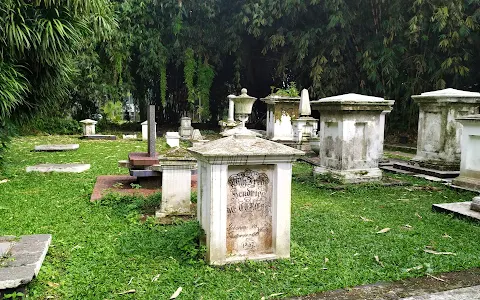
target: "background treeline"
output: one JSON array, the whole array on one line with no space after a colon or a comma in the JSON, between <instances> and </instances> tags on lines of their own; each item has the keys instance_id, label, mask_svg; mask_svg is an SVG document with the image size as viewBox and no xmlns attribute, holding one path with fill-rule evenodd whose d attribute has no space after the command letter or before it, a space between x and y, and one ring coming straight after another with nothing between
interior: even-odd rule
<instances>
[{"instance_id":1,"label":"background treeline","mask_svg":"<svg viewBox=\"0 0 480 300\"><path fill-rule=\"evenodd\" d=\"M308 88L313 99L337 94L355 92L397 100L389 121L389 129L408 130L416 127L417 113L409 98L413 94L448 87L477 91L480 74L480 0L188 0L73 0L65 1L43 0L1 0L0 5L0 134L5 139L10 123L18 123L38 114L60 116L69 115L76 119L91 117L109 102L117 102L132 97L140 109L144 120L146 103L157 103L160 123L176 122L181 115L189 114L198 121L215 122L225 114L226 95L238 92L241 87L248 87L249 94L260 97L270 94L271 86L282 87L293 81L300 88ZM260 117L263 108L259 102L256 109Z\"/></svg>"}]
</instances>

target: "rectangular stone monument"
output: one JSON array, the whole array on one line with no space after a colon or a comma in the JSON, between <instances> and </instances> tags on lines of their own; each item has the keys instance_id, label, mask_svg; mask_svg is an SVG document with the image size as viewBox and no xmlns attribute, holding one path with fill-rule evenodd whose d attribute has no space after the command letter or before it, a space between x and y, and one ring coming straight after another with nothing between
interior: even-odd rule
<instances>
[{"instance_id":1,"label":"rectangular stone monument","mask_svg":"<svg viewBox=\"0 0 480 300\"><path fill-rule=\"evenodd\" d=\"M156 131L155 110L155 105L149 105L148 110L148 140L148 154L151 158L156 156Z\"/></svg>"},{"instance_id":2,"label":"rectangular stone monument","mask_svg":"<svg viewBox=\"0 0 480 300\"><path fill-rule=\"evenodd\" d=\"M193 133L193 128L191 125L191 118L187 117L182 117L180 120L180 122L179 133L182 138L190 139Z\"/></svg>"},{"instance_id":3,"label":"rectangular stone monument","mask_svg":"<svg viewBox=\"0 0 480 300\"><path fill-rule=\"evenodd\" d=\"M457 186L463 187L480 191L480 114L478 115L467 116L456 119L457 121L463 125L463 130L461 142L461 147L462 151L461 155L460 176L454 179L452 183Z\"/></svg>"},{"instance_id":4,"label":"rectangular stone monument","mask_svg":"<svg viewBox=\"0 0 480 300\"><path fill-rule=\"evenodd\" d=\"M412 97L419 107L419 118L417 148L417 153L411 162L417 164L422 167L440 170L447 170L458 171L460 166L461 152L460 142L462 131L462 126L455 119L464 116L479 113L480 99L480 93L462 91L449 88L437 91L424 93Z\"/></svg>"},{"instance_id":5,"label":"rectangular stone monument","mask_svg":"<svg viewBox=\"0 0 480 300\"><path fill-rule=\"evenodd\" d=\"M82 123L83 127L83 134L84 136L95 135L95 126L97 123L97 121L89 119L86 119L79 122Z\"/></svg>"},{"instance_id":6,"label":"rectangular stone monument","mask_svg":"<svg viewBox=\"0 0 480 300\"><path fill-rule=\"evenodd\" d=\"M295 119L299 117L299 111L300 97L291 97L271 96L266 97L260 100L267 104L267 122L266 126L267 132L267 138L274 141L293 141L294 136L292 123L292 119Z\"/></svg>"},{"instance_id":7,"label":"rectangular stone monument","mask_svg":"<svg viewBox=\"0 0 480 300\"><path fill-rule=\"evenodd\" d=\"M180 136L178 132L168 132L165 134L166 142L170 147L179 147L180 145Z\"/></svg>"}]
</instances>

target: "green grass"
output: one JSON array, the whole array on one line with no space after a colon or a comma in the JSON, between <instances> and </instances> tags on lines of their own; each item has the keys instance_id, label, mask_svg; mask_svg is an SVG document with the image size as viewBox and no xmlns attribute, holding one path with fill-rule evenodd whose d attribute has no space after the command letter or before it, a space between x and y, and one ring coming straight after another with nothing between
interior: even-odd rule
<instances>
[{"instance_id":1,"label":"green grass","mask_svg":"<svg viewBox=\"0 0 480 300\"><path fill-rule=\"evenodd\" d=\"M136 208L142 204L129 203L122 199L113 197L103 203L93 204L88 201L97 175L126 174L128 170L117 168L117 161L125 159L130 151L146 151L146 143L138 141L80 141L73 137L27 137L15 139L6 155L6 169L3 175L10 180L0 185L0 235L18 235L48 233L53 234L53 241L38 277L29 286L29 297L36 299L116 299L167 299L179 287L184 288L179 299L257 299L277 293L284 293L280 297L304 295L325 290L424 275L426 271L434 273L480 267L479 224L432 212L431 203L467 201L474 197L473 193L460 193L437 184L418 179L396 176L413 184L406 187L382 187L374 185L364 185L339 191L317 188L312 180L311 169L307 164L295 164L292 190L292 214L291 259L271 262L252 262L221 267L212 267L191 258L199 254L195 250L195 240L198 230L196 222L183 222L170 226L153 225L150 221L140 225L136 218ZM46 162L51 163L79 162L92 164L92 168L87 172L78 174L41 174L24 172L26 166ZM80 143L79 151L60 153L40 153L30 152L34 145L47 143ZM423 252L428 245L437 251L453 252L457 255L435 255ZM375 233L387 227L392 229L383 235ZM420 265L424 268L408 272L404 270ZM132 289L136 290L134 294L117 294ZM383 267L374 259L375 255L383 263ZM161 142L159 151L166 149ZM366 223L361 217L372 220ZM413 228L405 228L406 223ZM447 234L452 238L441 237Z\"/></svg>"}]
</instances>

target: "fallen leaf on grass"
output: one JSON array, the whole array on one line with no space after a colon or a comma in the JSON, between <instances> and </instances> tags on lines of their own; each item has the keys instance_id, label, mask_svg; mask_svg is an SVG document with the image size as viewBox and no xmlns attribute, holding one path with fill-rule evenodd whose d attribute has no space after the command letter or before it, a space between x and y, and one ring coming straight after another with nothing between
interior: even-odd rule
<instances>
[{"instance_id":1,"label":"fallen leaf on grass","mask_svg":"<svg viewBox=\"0 0 480 300\"><path fill-rule=\"evenodd\" d=\"M406 224L402 227L409 229L412 229L414 227L410 226L412 225Z\"/></svg>"},{"instance_id":2,"label":"fallen leaf on grass","mask_svg":"<svg viewBox=\"0 0 480 300\"><path fill-rule=\"evenodd\" d=\"M132 290L128 290L123 292L118 293L118 295L130 294L135 293L136 293L136 290L134 289L130 289Z\"/></svg>"},{"instance_id":3,"label":"fallen leaf on grass","mask_svg":"<svg viewBox=\"0 0 480 300\"><path fill-rule=\"evenodd\" d=\"M405 269L405 272L409 272L413 270L419 270L423 268L423 265L421 265L414 267Z\"/></svg>"},{"instance_id":4,"label":"fallen leaf on grass","mask_svg":"<svg viewBox=\"0 0 480 300\"><path fill-rule=\"evenodd\" d=\"M424 249L424 252L436 255L453 255L455 256L456 254L452 252L439 252L432 250L428 249Z\"/></svg>"},{"instance_id":5,"label":"fallen leaf on grass","mask_svg":"<svg viewBox=\"0 0 480 300\"><path fill-rule=\"evenodd\" d=\"M360 216L361 219L366 222L372 222L373 220L366 218L362 216Z\"/></svg>"},{"instance_id":6,"label":"fallen leaf on grass","mask_svg":"<svg viewBox=\"0 0 480 300\"><path fill-rule=\"evenodd\" d=\"M51 282L47 282L48 286L56 288L60 286L60 284L58 283Z\"/></svg>"},{"instance_id":7,"label":"fallen leaf on grass","mask_svg":"<svg viewBox=\"0 0 480 300\"><path fill-rule=\"evenodd\" d=\"M5 183L6 183L10 180L6 179L3 179L5 180L0 180L0 184Z\"/></svg>"},{"instance_id":8,"label":"fallen leaf on grass","mask_svg":"<svg viewBox=\"0 0 480 300\"><path fill-rule=\"evenodd\" d=\"M443 233L445 234L441 236L444 238L448 238L452 239L452 237L446 233Z\"/></svg>"},{"instance_id":9,"label":"fallen leaf on grass","mask_svg":"<svg viewBox=\"0 0 480 300\"><path fill-rule=\"evenodd\" d=\"M375 233L380 234L385 233L391 230L391 228L385 228L381 230Z\"/></svg>"},{"instance_id":10,"label":"fallen leaf on grass","mask_svg":"<svg viewBox=\"0 0 480 300\"><path fill-rule=\"evenodd\" d=\"M278 296L285 294L283 293L276 293L272 294L266 297L266 299L272 298Z\"/></svg>"},{"instance_id":11,"label":"fallen leaf on grass","mask_svg":"<svg viewBox=\"0 0 480 300\"><path fill-rule=\"evenodd\" d=\"M171 295L170 299L175 299L179 296L182 291L182 287L180 287Z\"/></svg>"},{"instance_id":12,"label":"fallen leaf on grass","mask_svg":"<svg viewBox=\"0 0 480 300\"><path fill-rule=\"evenodd\" d=\"M329 262L329 259L326 257L325 256L324 262L327 263Z\"/></svg>"},{"instance_id":13,"label":"fallen leaf on grass","mask_svg":"<svg viewBox=\"0 0 480 300\"><path fill-rule=\"evenodd\" d=\"M151 281L154 282L158 280L160 276L160 274L157 274L157 275L153 277Z\"/></svg>"},{"instance_id":14,"label":"fallen leaf on grass","mask_svg":"<svg viewBox=\"0 0 480 300\"><path fill-rule=\"evenodd\" d=\"M422 219L422 216L417 213L415 213L415 217L416 216L420 219Z\"/></svg>"},{"instance_id":15,"label":"fallen leaf on grass","mask_svg":"<svg viewBox=\"0 0 480 300\"><path fill-rule=\"evenodd\" d=\"M436 277L432 275L427 273L426 275L430 277L439 281L445 282L447 281L438 277Z\"/></svg>"},{"instance_id":16,"label":"fallen leaf on grass","mask_svg":"<svg viewBox=\"0 0 480 300\"><path fill-rule=\"evenodd\" d=\"M384 266L384 264L380 261L378 256L376 254L374 257L377 263L381 265L383 268Z\"/></svg>"}]
</instances>

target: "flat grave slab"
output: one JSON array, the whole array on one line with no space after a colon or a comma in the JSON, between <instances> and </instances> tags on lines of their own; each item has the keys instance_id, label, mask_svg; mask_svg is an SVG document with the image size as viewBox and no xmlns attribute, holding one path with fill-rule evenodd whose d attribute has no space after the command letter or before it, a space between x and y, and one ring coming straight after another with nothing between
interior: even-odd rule
<instances>
[{"instance_id":1,"label":"flat grave slab","mask_svg":"<svg viewBox=\"0 0 480 300\"><path fill-rule=\"evenodd\" d=\"M421 174L432 176L440 178L454 178L459 176L461 172L457 171L445 171L433 169L426 168L413 165L406 163L394 163L394 168L408 171Z\"/></svg>"},{"instance_id":2,"label":"flat grave slab","mask_svg":"<svg viewBox=\"0 0 480 300\"><path fill-rule=\"evenodd\" d=\"M41 152L41 151L46 152L68 151L71 151L79 149L79 144L50 144L48 145L39 145L34 147L34 151Z\"/></svg>"},{"instance_id":3,"label":"flat grave slab","mask_svg":"<svg viewBox=\"0 0 480 300\"><path fill-rule=\"evenodd\" d=\"M476 286L468 287L464 288L451 290L442 292L410 297L406 298L402 298L402 300L480 300L480 286L478 285Z\"/></svg>"},{"instance_id":4,"label":"flat grave slab","mask_svg":"<svg viewBox=\"0 0 480 300\"><path fill-rule=\"evenodd\" d=\"M76 173L84 172L85 171L89 169L90 169L90 164L82 164L73 163L69 164L41 164L33 166L29 166L26 168L26 172L40 172L42 173L51 172Z\"/></svg>"},{"instance_id":5,"label":"flat grave slab","mask_svg":"<svg viewBox=\"0 0 480 300\"><path fill-rule=\"evenodd\" d=\"M97 140L115 140L118 138L114 135L106 135L97 134L93 135L85 135L81 137L80 138L80 139Z\"/></svg>"},{"instance_id":6,"label":"flat grave slab","mask_svg":"<svg viewBox=\"0 0 480 300\"><path fill-rule=\"evenodd\" d=\"M0 258L1 267L0 270L0 290L16 288L21 285L27 284L36 276L37 276L46 255L51 242L52 236L48 234L42 234L38 235L30 235L22 236L17 240L9 240L9 249L5 256L9 258L2 261Z\"/></svg>"},{"instance_id":7,"label":"flat grave slab","mask_svg":"<svg viewBox=\"0 0 480 300\"><path fill-rule=\"evenodd\" d=\"M451 214L449 213L453 213L455 215L460 217L464 217L473 220L480 221L480 212L477 212L470 209L471 205L471 200L466 202L447 203L441 204L433 204L431 208L435 211Z\"/></svg>"},{"instance_id":8,"label":"flat grave slab","mask_svg":"<svg viewBox=\"0 0 480 300\"><path fill-rule=\"evenodd\" d=\"M131 167L143 166L150 166L154 165L159 164L158 153L154 156L153 157L149 156L149 154L145 152L131 152L133 153L129 153L128 157L129 161Z\"/></svg>"}]
</instances>

